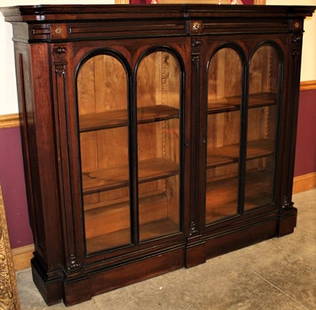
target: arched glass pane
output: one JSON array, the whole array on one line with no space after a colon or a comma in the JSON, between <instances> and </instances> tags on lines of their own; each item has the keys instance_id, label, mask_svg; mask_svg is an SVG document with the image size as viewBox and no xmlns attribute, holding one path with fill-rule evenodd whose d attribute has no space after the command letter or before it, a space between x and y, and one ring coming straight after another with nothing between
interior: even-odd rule
<instances>
[{"instance_id":1,"label":"arched glass pane","mask_svg":"<svg viewBox=\"0 0 316 310\"><path fill-rule=\"evenodd\" d=\"M230 48L223 48L216 53L212 58L209 65L208 74L208 106L207 129L207 163L206 206L206 223L210 223L219 219L236 214L238 206L239 170L240 146L240 131L242 83L242 65L240 57L234 49Z\"/></svg>"},{"instance_id":2,"label":"arched glass pane","mask_svg":"<svg viewBox=\"0 0 316 310\"><path fill-rule=\"evenodd\" d=\"M137 74L137 116L138 124L137 128L138 146L138 180L139 202L139 227L140 241L179 232L180 228L180 204L179 200L180 188L180 67L176 58L168 52L160 51L146 56L140 63Z\"/></svg>"},{"instance_id":3,"label":"arched glass pane","mask_svg":"<svg viewBox=\"0 0 316 310\"><path fill-rule=\"evenodd\" d=\"M79 116L81 163L84 217L87 253L90 253L131 243L130 228L130 204L129 189L128 112L127 75L121 63L115 58L109 55L98 55L91 58L83 64L79 71L77 81L77 92Z\"/></svg>"},{"instance_id":4,"label":"arched glass pane","mask_svg":"<svg viewBox=\"0 0 316 310\"><path fill-rule=\"evenodd\" d=\"M277 127L278 101L277 95L280 76L280 65L278 53L274 47L266 45L259 48L252 57L250 65L248 115L247 153L246 164L245 203L245 209L251 209L271 203L273 199L274 169L275 161L275 146Z\"/></svg>"}]
</instances>

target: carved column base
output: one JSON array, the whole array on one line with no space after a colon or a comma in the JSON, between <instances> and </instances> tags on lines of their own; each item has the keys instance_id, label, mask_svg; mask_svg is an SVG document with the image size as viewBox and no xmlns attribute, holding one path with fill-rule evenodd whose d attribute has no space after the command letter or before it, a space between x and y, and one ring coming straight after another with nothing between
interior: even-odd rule
<instances>
[{"instance_id":1,"label":"carved column base","mask_svg":"<svg viewBox=\"0 0 316 310\"><path fill-rule=\"evenodd\" d=\"M61 272L56 272L48 274L45 273L37 262L34 257L31 261L32 272L33 280L44 300L49 306L58 303L62 301L63 295L63 276Z\"/></svg>"},{"instance_id":2,"label":"carved column base","mask_svg":"<svg viewBox=\"0 0 316 310\"><path fill-rule=\"evenodd\" d=\"M288 234L293 233L295 226L296 228L297 216L297 209L293 207L289 208L284 208L280 210L279 221L278 226L277 237L281 237Z\"/></svg>"},{"instance_id":3,"label":"carved column base","mask_svg":"<svg viewBox=\"0 0 316 310\"><path fill-rule=\"evenodd\" d=\"M206 260L205 241L199 240L198 240L200 238L196 237L190 241L186 248L185 257L185 267L188 268L196 266L205 262L206 262ZM197 240L193 241L195 240L194 239L198 239Z\"/></svg>"}]
</instances>

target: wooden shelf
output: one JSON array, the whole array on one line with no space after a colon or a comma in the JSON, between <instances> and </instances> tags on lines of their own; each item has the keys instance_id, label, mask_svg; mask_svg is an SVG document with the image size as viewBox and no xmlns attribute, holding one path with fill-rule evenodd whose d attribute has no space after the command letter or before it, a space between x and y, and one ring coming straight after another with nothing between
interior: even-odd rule
<instances>
[{"instance_id":1,"label":"wooden shelf","mask_svg":"<svg viewBox=\"0 0 316 310\"><path fill-rule=\"evenodd\" d=\"M128 114L127 110L115 110L111 111L89 114L80 116L80 132L84 132L105 129L127 126L128 124ZM179 110L173 107L165 105L156 105L143 107L137 109L137 116L139 124L159 121L177 118L179 117Z\"/></svg>"},{"instance_id":2,"label":"wooden shelf","mask_svg":"<svg viewBox=\"0 0 316 310\"><path fill-rule=\"evenodd\" d=\"M96 171L91 172L83 173L83 194L90 194L102 191L105 191L127 186L128 186L129 182L129 170L127 165L118 167L106 169L100 169ZM138 165L138 171L139 183L148 182L176 175L179 173L179 165L176 163L166 159L160 158L147 159L149 160L140 161Z\"/></svg>"},{"instance_id":3,"label":"wooden shelf","mask_svg":"<svg viewBox=\"0 0 316 310\"><path fill-rule=\"evenodd\" d=\"M240 154L240 144L234 144L218 148L213 149L208 151L207 164L207 168L211 168L224 165L238 162ZM261 139L263 140L249 141L247 145L247 160L268 156L273 154L274 150L274 141L266 139Z\"/></svg>"},{"instance_id":4,"label":"wooden shelf","mask_svg":"<svg viewBox=\"0 0 316 310\"><path fill-rule=\"evenodd\" d=\"M229 97L209 102L208 107L208 113L211 114L220 113L225 112L236 111L240 110L241 102L241 96L236 96L232 97ZM266 106L275 105L277 101L276 94L274 93L269 93L258 93L249 95L248 108L254 108Z\"/></svg>"},{"instance_id":5,"label":"wooden shelf","mask_svg":"<svg viewBox=\"0 0 316 310\"><path fill-rule=\"evenodd\" d=\"M247 144L247 160L255 159L272 155L274 152L274 148L275 140L263 139L261 140L249 141Z\"/></svg>"},{"instance_id":6,"label":"wooden shelf","mask_svg":"<svg viewBox=\"0 0 316 310\"><path fill-rule=\"evenodd\" d=\"M88 203L84 204L84 211L87 212L91 210L95 210L97 209L110 207L129 204L130 202L130 197L128 196L124 196L116 199L104 199L101 201L93 203ZM165 191L159 190L161 191L156 191L150 192L140 195L139 200L139 204L148 199L151 200L156 200L157 197L160 197L160 199L166 195Z\"/></svg>"},{"instance_id":7,"label":"wooden shelf","mask_svg":"<svg viewBox=\"0 0 316 310\"><path fill-rule=\"evenodd\" d=\"M91 238L86 241L87 248L87 252L90 253L112 248L124 245L131 243L130 238L130 229L123 229L117 231L102 235L97 237ZM179 231L178 225L168 218L165 218L160 220L147 223L140 226L140 239L145 240L154 238L175 233Z\"/></svg>"},{"instance_id":8,"label":"wooden shelf","mask_svg":"<svg viewBox=\"0 0 316 310\"><path fill-rule=\"evenodd\" d=\"M128 199L126 202L118 203L101 207L99 206L93 209L85 210L84 214L86 238L89 239L112 233L121 230L129 230L130 224L130 205ZM168 196L166 192L162 194L154 195L139 198L139 220L141 224L158 221L167 217L168 215Z\"/></svg>"},{"instance_id":9,"label":"wooden shelf","mask_svg":"<svg viewBox=\"0 0 316 310\"><path fill-rule=\"evenodd\" d=\"M275 105L277 102L277 95L274 93L270 93L264 92L266 93L258 93L249 95L248 106L250 108L262 107L264 106Z\"/></svg>"},{"instance_id":10,"label":"wooden shelf","mask_svg":"<svg viewBox=\"0 0 316 310\"><path fill-rule=\"evenodd\" d=\"M225 217L237 214L237 207L238 179L235 177L225 179L217 180L207 183L206 198L206 223L210 223ZM247 173L246 177L247 183L247 188L245 200L245 210L251 209L271 202L272 191L271 178L271 172L263 171L252 171Z\"/></svg>"},{"instance_id":11,"label":"wooden shelf","mask_svg":"<svg viewBox=\"0 0 316 310\"><path fill-rule=\"evenodd\" d=\"M216 100L211 100L208 104L208 112L209 114L218 113L224 112L235 111L239 110L241 105L241 96L236 96L232 97L229 97L223 98Z\"/></svg>"}]
</instances>

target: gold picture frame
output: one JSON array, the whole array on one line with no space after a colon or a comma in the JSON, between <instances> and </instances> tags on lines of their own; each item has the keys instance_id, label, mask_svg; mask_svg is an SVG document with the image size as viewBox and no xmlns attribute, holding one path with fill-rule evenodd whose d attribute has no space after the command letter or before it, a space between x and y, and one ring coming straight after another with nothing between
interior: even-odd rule
<instances>
[{"instance_id":1,"label":"gold picture frame","mask_svg":"<svg viewBox=\"0 0 316 310\"><path fill-rule=\"evenodd\" d=\"M17 294L16 279L15 271L13 261L10 245L8 234L7 225L2 194L0 187L0 310L19 310L20 307Z\"/></svg>"}]
</instances>

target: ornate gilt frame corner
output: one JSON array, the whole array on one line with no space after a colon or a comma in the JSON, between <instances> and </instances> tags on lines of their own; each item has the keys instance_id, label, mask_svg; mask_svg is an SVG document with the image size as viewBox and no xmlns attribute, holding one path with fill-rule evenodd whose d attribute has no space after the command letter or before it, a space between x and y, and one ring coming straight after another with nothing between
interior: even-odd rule
<instances>
[{"instance_id":1,"label":"ornate gilt frame corner","mask_svg":"<svg viewBox=\"0 0 316 310\"><path fill-rule=\"evenodd\" d=\"M20 310L20 305L18 300L16 282L16 278L12 255L9 240L6 219L1 189L0 186L0 310Z\"/></svg>"}]
</instances>

